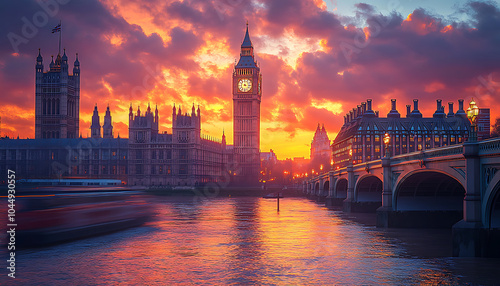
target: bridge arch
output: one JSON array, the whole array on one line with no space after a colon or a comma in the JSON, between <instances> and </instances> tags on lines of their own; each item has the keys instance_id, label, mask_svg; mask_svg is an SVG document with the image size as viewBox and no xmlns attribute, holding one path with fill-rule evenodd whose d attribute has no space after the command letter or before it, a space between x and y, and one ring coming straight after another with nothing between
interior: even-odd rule
<instances>
[{"instance_id":1,"label":"bridge arch","mask_svg":"<svg viewBox=\"0 0 500 286\"><path fill-rule=\"evenodd\" d=\"M483 212L483 220L485 223L485 227L490 228L500 228L500 172L496 172L496 173L491 180L484 194L483 207L482 206Z\"/></svg>"},{"instance_id":2,"label":"bridge arch","mask_svg":"<svg viewBox=\"0 0 500 286\"><path fill-rule=\"evenodd\" d=\"M314 186L314 190L315 192L313 193L317 194L318 190L319 192L320 186L319 182L316 182Z\"/></svg>"},{"instance_id":3,"label":"bridge arch","mask_svg":"<svg viewBox=\"0 0 500 286\"><path fill-rule=\"evenodd\" d=\"M330 184L329 180L326 180L323 185L322 187L324 188L322 189L324 194L328 195L329 188Z\"/></svg>"},{"instance_id":4,"label":"bridge arch","mask_svg":"<svg viewBox=\"0 0 500 286\"><path fill-rule=\"evenodd\" d=\"M383 183L381 179L374 175L367 174L360 177L357 181L354 188L355 197L357 202L382 202L382 197Z\"/></svg>"},{"instance_id":5,"label":"bridge arch","mask_svg":"<svg viewBox=\"0 0 500 286\"><path fill-rule=\"evenodd\" d=\"M336 198L347 198L347 193L348 183L347 179L343 178L339 178L335 183L335 188Z\"/></svg>"},{"instance_id":6,"label":"bridge arch","mask_svg":"<svg viewBox=\"0 0 500 286\"><path fill-rule=\"evenodd\" d=\"M461 181L448 173L437 169L424 169L409 172L398 181L393 190L393 206L394 210L445 211L463 211L463 201L465 194L465 189Z\"/></svg>"}]
</instances>

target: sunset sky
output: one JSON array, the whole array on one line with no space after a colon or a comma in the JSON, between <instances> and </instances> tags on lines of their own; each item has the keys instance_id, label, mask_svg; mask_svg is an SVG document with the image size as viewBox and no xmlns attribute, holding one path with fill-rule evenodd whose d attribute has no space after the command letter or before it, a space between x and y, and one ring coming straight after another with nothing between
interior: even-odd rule
<instances>
[{"instance_id":1,"label":"sunset sky","mask_svg":"<svg viewBox=\"0 0 500 286\"><path fill-rule=\"evenodd\" d=\"M183 1L95 0L52 0L28 1L0 1L0 31L0 71L2 135L34 138L35 59L40 47L46 70L49 65L51 55L57 56L58 36L50 31L62 20L62 47L66 48L71 70L77 52L81 66L80 132L84 138L90 133L91 114L96 102L102 117L108 103L112 112L115 136L128 137L128 109L131 103L135 112L139 104L143 112L149 103L160 110L160 131L171 131L172 105L181 106L184 112L190 110L193 103L200 106L202 118L202 133L219 138L224 128L228 143L232 144L232 108L231 79L234 62L238 57L247 19L251 38L263 76L261 115L261 151L274 150L279 159L294 157L309 157L310 143L318 123L324 123L330 139L334 139L343 122L343 115L366 99L373 99L374 108L384 116L389 112L391 98L397 99L398 110L405 115L405 105L417 97L424 117L430 117L436 108L436 99L455 102L462 97L467 103L473 96L480 107L492 108L492 124L499 115L500 83L500 6L498 2L474 1L443 1L379 0L375 1L309 0L187 0ZM26 28L27 22L35 24L35 30Z\"/></svg>"}]
</instances>

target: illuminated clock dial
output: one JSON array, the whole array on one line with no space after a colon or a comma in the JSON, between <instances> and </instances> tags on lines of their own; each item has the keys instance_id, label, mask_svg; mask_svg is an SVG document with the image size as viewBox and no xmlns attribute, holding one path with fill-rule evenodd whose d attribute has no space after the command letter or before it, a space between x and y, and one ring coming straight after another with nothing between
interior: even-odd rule
<instances>
[{"instance_id":1,"label":"illuminated clock dial","mask_svg":"<svg viewBox=\"0 0 500 286\"><path fill-rule=\"evenodd\" d=\"M247 92L251 89L252 85L252 83L250 79L240 79L238 83L238 89L242 92Z\"/></svg>"}]
</instances>

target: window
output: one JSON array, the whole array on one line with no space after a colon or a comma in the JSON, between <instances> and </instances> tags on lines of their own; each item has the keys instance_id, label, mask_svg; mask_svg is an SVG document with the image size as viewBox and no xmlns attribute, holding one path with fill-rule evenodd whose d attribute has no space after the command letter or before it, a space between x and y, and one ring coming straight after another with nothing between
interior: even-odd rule
<instances>
[{"instance_id":1,"label":"window","mask_svg":"<svg viewBox=\"0 0 500 286\"><path fill-rule=\"evenodd\" d=\"M187 150L185 149L180 149L179 152L179 159L183 160L188 159Z\"/></svg>"},{"instance_id":2,"label":"window","mask_svg":"<svg viewBox=\"0 0 500 286\"><path fill-rule=\"evenodd\" d=\"M187 165L181 164L183 165L179 165L179 175L187 175Z\"/></svg>"},{"instance_id":3,"label":"window","mask_svg":"<svg viewBox=\"0 0 500 286\"><path fill-rule=\"evenodd\" d=\"M136 164L136 174L141 175L143 174L143 166L140 164Z\"/></svg>"}]
</instances>

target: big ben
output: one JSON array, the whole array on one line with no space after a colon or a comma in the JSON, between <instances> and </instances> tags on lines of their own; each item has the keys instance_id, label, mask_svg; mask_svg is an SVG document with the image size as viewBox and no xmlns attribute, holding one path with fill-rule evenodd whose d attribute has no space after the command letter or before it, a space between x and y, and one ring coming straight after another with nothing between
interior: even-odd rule
<instances>
[{"instance_id":1,"label":"big ben","mask_svg":"<svg viewBox=\"0 0 500 286\"><path fill-rule=\"evenodd\" d=\"M255 60L253 46L249 35L247 22L245 37L241 46L240 58L238 63L234 66L232 87L233 93L233 113L234 157L236 165L235 172L235 178L237 183L248 185L254 185L258 183L258 177L260 166L260 118L261 88L262 76L260 72L260 68Z\"/></svg>"}]
</instances>

